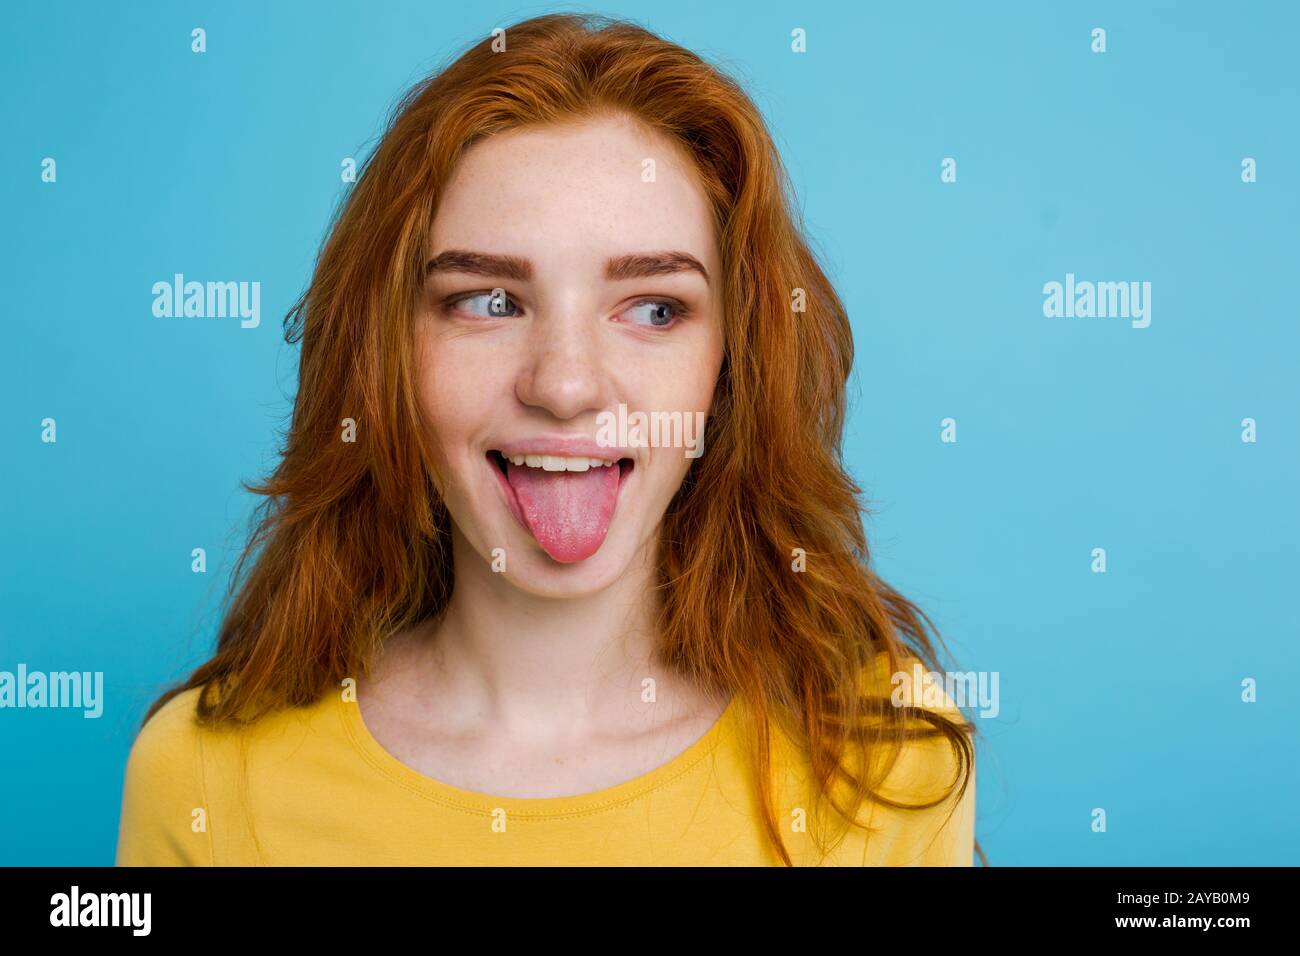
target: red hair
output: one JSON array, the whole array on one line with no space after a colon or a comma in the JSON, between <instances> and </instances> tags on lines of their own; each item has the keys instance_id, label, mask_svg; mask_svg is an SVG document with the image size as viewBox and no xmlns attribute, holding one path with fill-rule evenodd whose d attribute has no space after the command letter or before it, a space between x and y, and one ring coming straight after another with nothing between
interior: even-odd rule
<instances>
[{"instance_id":1,"label":"red hair","mask_svg":"<svg viewBox=\"0 0 1300 956\"><path fill-rule=\"evenodd\" d=\"M261 496L250 540L235 567L214 655L152 705L146 718L177 693L199 686L198 719L209 726L250 721L276 708L310 705L349 676L368 672L386 636L442 613L453 588L449 514L438 498L415 386L413 320L422 284L422 257L440 193L461 154L476 141L509 130L618 112L630 114L679 144L693 160L714 214L723 268L725 354L710 423L711 452L696 461L664 517L660 546L660 659L705 686L741 695L757 717L752 742L765 832L784 863L792 864L772 808L769 717L780 721L807 752L816 789L852 824L868 799L903 809L926 809L967 788L974 765L973 727L922 707L899 707L861 680L883 659L894 674L916 659L939 670L929 619L871 571L859 491L840 460L846 384L854 355L847 312L801 235L784 168L757 109L737 84L691 52L629 23L557 13L507 28L502 51L487 37L407 93L336 217L309 286L284 321L287 342L301 342L299 385L283 455L271 477L247 490ZM917 805L893 803L878 790L904 741L927 737L947 738L958 769L944 798ZM875 772L850 769L853 752L893 754ZM356 421L356 443L339 441L341 421ZM806 553L806 571L791 571L794 548ZM806 309L791 309L800 289Z\"/></svg>"}]
</instances>

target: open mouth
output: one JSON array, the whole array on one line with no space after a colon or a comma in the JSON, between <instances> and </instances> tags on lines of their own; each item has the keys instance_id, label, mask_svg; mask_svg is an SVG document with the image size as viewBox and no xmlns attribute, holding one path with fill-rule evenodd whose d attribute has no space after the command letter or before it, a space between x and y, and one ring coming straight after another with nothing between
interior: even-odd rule
<instances>
[{"instance_id":1,"label":"open mouth","mask_svg":"<svg viewBox=\"0 0 1300 956\"><path fill-rule=\"evenodd\" d=\"M496 473L512 514L553 560L562 563L581 561L595 553L603 544L615 511L620 491L636 466L633 459L506 453L493 449L485 455Z\"/></svg>"}]
</instances>

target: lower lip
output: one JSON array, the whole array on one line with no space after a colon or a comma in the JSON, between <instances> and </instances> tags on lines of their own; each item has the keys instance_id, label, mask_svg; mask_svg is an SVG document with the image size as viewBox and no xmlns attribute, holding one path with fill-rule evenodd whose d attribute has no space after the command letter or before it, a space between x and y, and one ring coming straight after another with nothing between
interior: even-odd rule
<instances>
[{"instance_id":1,"label":"lower lip","mask_svg":"<svg viewBox=\"0 0 1300 956\"><path fill-rule=\"evenodd\" d=\"M503 494L508 508L520 527L531 538L531 534L514 490L497 464L492 454L486 453L483 460L496 478L497 483ZM611 530L617 516L623 488L635 470L633 462L625 468L617 463L609 467L620 467L620 478L614 511L610 526Z\"/></svg>"}]
</instances>

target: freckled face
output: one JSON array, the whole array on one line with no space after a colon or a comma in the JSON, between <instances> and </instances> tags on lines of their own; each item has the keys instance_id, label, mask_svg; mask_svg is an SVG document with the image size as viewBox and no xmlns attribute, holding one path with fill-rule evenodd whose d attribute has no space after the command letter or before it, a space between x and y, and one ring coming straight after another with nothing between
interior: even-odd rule
<instances>
[{"instance_id":1,"label":"freckled face","mask_svg":"<svg viewBox=\"0 0 1300 956\"><path fill-rule=\"evenodd\" d=\"M567 597L606 588L649 551L665 511L691 464L682 447L608 447L602 436L603 413L681 413L684 423L709 410L723 355L719 256L711 209L690 160L671 141L624 115L498 134L478 143L463 156L441 196L425 258L438 264L427 277L424 307L417 319L420 405L434 441L441 489L457 533L488 566L503 553L506 581L531 593ZM646 160L653 160L653 181L645 181Z\"/></svg>"}]
</instances>

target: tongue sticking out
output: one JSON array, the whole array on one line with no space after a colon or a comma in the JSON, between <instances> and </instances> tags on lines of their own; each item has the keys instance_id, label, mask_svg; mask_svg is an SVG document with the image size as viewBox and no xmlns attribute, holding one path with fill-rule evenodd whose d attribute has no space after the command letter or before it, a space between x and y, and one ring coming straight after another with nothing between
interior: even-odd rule
<instances>
[{"instance_id":1,"label":"tongue sticking out","mask_svg":"<svg viewBox=\"0 0 1300 956\"><path fill-rule=\"evenodd\" d=\"M620 469L618 465L592 467L586 472L551 472L507 462L507 480L514 490L530 532L545 551L557 562L570 563L582 560L594 554L603 543L614 511L619 487Z\"/></svg>"}]
</instances>

